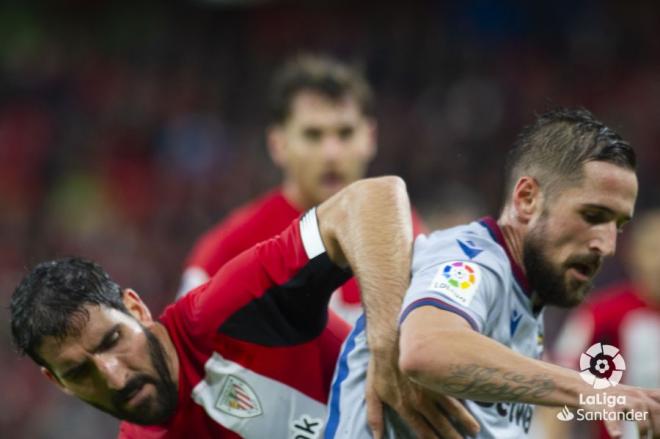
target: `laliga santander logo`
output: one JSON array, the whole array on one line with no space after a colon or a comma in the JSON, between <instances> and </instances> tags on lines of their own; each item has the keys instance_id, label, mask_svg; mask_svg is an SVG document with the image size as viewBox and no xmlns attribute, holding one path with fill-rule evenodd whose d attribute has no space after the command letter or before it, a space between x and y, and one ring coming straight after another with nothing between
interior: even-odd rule
<instances>
[{"instance_id":1,"label":"laliga santander logo","mask_svg":"<svg viewBox=\"0 0 660 439\"><path fill-rule=\"evenodd\" d=\"M456 288L467 289L476 283L475 271L468 263L460 262L454 262L445 266L443 270L443 274L449 284Z\"/></svg>"},{"instance_id":2,"label":"laliga santander logo","mask_svg":"<svg viewBox=\"0 0 660 439\"><path fill-rule=\"evenodd\" d=\"M626 368L625 362L621 354L615 346L597 343L589 347L580 357L580 376L587 383L597 389L603 389L615 386L619 383ZM568 421L573 420L575 416L566 405L556 416L560 421ZM603 402L598 395L594 401L597 404L613 404L619 400L611 401L614 396L610 396L607 400L607 393L602 394ZM590 419L580 413L581 408L578 412L578 420ZM583 403L583 396L580 394L580 403ZM588 396L585 402L590 403ZM625 398L623 402L625 405Z\"/></svg>"},{"instance_id":3,"label":"laliga santander logo","mask_svg":"<svg viewBox=\"0 0 660 439\"><path fill-rule=\"evenodd\" d=\"M591 385L596 389L604 389L618 384L622 378L623 372L626 368L625 362L621 354L617 348L611 345L607 345L600 343L596 343L580 356L580 375L585 382Z\"/></svg>"},{"instance_id":4,"label":"laliga santander logo","mask_svg":"<svg viewBox=\"0 0 660 439\"><path fill-rule=\"evenodd\" d=\"M649 412L640 410L626 410L626 396L619 394L610 394L603 392L586 395L579 393L579 404L575 415L566 405L556 416L561 421L569 421L573 419L580 421L648 421ZM600 343L596 343L590 347L580 356L580 377L595 389L603 389L616 386L620 381L626 366L624 359L616 347Z\"/></svg>"}]
</instances>

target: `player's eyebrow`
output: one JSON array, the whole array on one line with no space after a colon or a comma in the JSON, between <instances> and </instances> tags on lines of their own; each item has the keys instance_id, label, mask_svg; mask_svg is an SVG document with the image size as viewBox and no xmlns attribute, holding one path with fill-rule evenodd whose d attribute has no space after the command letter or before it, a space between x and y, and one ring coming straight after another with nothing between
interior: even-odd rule
<instances>
[{"instance_id":1,"label":"player's eyebrow","mask_svg":"<svg viewBox=\"0 0 660 439\"><path fill-rule=\"evenodd\" d=\"M119 322L111 327L108 331L106 331L99 343L91 350L92 353L96 353L102 351L110 345L114 334L118 329L120 325ZM64 378L68 378L75 373L77 369L85 365L86 360L81 363L70 366L60 375Z\"/></svg>"}]
</instances>

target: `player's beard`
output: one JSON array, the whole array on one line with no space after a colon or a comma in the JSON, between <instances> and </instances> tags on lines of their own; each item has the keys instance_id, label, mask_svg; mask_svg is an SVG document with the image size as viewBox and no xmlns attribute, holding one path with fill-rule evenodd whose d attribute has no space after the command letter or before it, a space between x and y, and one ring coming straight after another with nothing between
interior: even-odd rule
<instances>
[{"instance_id":1,"label":"player's beard","mask_svg":"<svg viewBox=\"0 0 660 439\"><path fill-rule=\"evenodd\" d=\"M98 408L120 419L133 423L144 425L155 425L164 423L174 414L178 398L178 389L172 378L167 362L164 348L155 335L148 328L142 327L147 341L151 362L156 373L156 377L141 373L133 376L124 387L113 395L111 408L104 407L91 403ZM149 398L129 411L124 409L126 401L134 392L147 384L152 384L155 388L155 398Z\"/></svg>"},{"instance_id":2,"label":"player's beard","mask_svg":"<svg viewBox=\"0 0 660 439\"><path fill-rule=\"evenodd\" d=\"M565 308L573 307L582 302L586 294L591 289L592 281L580 282L566 277L567 269L576 262L600 265L600 261L594 261L595 256L574 256L560 266L554 265L544 251L549 247L546 230L546 223L542 217L539 224L532 230L528 234L523 245L523 263L526 275L531 288L538 297L543 305L553 305Z\"/></svg>"}]
</instances>

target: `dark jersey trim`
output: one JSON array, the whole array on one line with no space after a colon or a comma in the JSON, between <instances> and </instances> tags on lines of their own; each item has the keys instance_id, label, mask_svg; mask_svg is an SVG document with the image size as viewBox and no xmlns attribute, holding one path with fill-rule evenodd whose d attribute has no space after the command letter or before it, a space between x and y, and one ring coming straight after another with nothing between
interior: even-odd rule
<instances>
[{"instance_id":1,"label":"dark jersey trim","mask_svg":"<svg viewBox=\"0 0 660 439\"><path fill-rule=\"evenodd\" d=\"M236 339L269 347L288 346L308 342L320 335L326 326L328 315L328 304L331 294L351 277L352 273L339 267L332 262L326 252L308 261L286 284L272 286L261 296L256 298L234 313L219 327L218 332Z\"/></svg>"},{"instance_id":2,"label":"dark jersey trim","mask_svg":"<svg viewBox=\"0 0 660 439\"><path fill-rule=\"evenodd\" d=\"M407 316L414 310L423 306L433 306L446 311L454 313L464 318L475 331L480 332L476 321L464 310L454 305L436 298L426 297L417 300L408 305L403 312L399 320L399 325L401 325Z\"/></svg>"},{"instance_id":3,"label":"dark jersey trim","mask_svg":"<svg viewBox=\"0 0 660 439\"><path fill-rule=\"evenodd\" d=\"M502 232L497 223L492 217L485 217L479 220L479 222L489 233L493 240L501 246L505 251L510 263L514 277L523 292L527 297L531 297L531 289L526 275L521 267L516 263L508 246Z\"/></svg>"}]
</instances>

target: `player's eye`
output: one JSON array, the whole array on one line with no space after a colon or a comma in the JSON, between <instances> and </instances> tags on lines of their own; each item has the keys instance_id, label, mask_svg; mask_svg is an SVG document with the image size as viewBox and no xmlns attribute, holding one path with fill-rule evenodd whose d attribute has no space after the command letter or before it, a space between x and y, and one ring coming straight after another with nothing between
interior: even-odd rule
<instances>
[{"instance_id":1,"label":"player's eye","mask_svg":"<svg viewBox=\"0 0 660 439\"><path fill-rule=\"evenodd\" d=\"M114 331L112 336L110 340L110 343L113 347L119 341L121 334L119 329L118 329Z\"/></svg>"},{"instance_id":2,"label":"player's eye","mask_svg":"<svg viewBox=\"0 0 660 439\"><path fill-rule=\"evenodd\" d=\"M104 345L104 349L109 349L115 346L118 342L120 338L121 334L119 329L116 329L111 335L108 339Z\"/></svg>"},{"instance_id":3,"label":"player's eye","mask_svg":"<svg viewBox=\"0 0 660 439\"><path fill-rule=\"evenodd\" d=\"M322 134L322 133L320 129L312 128L307 128L303 130L303 137L308 141L312 142L316 142L320 141Z\"/></svg>"},{"instance_id":4,"label":"player's eye","mask_svg":"<svg viewBox=\"0 0 660 439\"><path fill-rule=\"evenodd\" d=\"M85 376L85 375L89 370L89 363L85 362L71 369L65 373L63 377L67 380L74 381L81 378Z\"/></svg>"},{"instance_id":5,"label":"player's eye","mask_svg":"<svg viewBox=\"0 0 660 439\"><path fill-rule=\"evenodd\" d=\"M340 139L345 141L351 139L354 134L355 130L354 127L350 126L346 126L341 128L338 133Z\"/></svg>"},{"instance_id":6,"label":"player's eye","mask_svg":"<svg viewBox=\"0 0 660 439\"><path fill-rule=\"evenodd\" d=\"M583 211L582 214L583 219L587 222L591 224L600 224L609 221L608 215L603 212L599 211Z\"/></svg>"},{"instance_id":7,"label":"player's eye","mask_svg":"<svg viewBox=\"0 0 660 439\"><path fill-rule=\"evenodd\" d=\"M119 328L116 328L109 334L104 338L101 344L98 349L100 351L105 351L111 349L116 346L119 341L121 337L121 333Z\"/></svg>"}]
</instances>

